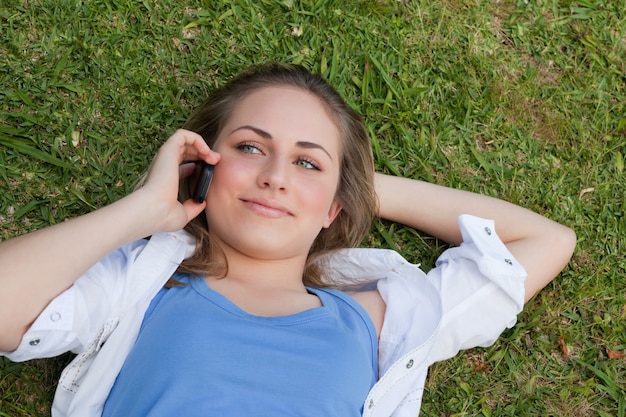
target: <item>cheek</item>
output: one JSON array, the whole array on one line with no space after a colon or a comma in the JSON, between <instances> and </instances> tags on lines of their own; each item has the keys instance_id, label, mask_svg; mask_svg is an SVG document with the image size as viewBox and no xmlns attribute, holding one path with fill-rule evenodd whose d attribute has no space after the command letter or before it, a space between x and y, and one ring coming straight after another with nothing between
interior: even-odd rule
<instances>
[{"instance_id":1,"label":"cheek","mask_svg":"<svg viewBox=\"0 0 626 417\"><path fill-rule=\"evenodd\" d=\"M217 226L228 219L227 213L233 213L235 208L235 201L234 197L240 192L242 185L250 181L243 178L246 171L236 164L226 159L222 159L215 167L211 184L207 195L205 212L210 228L215 229L215 222L219 222Z\"/></svg>"},{"instance_id":2,"label":"cheek","mask_svg":"<svg viewBox=\"0 0 626 417\"><path fill-rule=\"evenodd\" d=\"M321 218L326 218L326 217L331 206L335 200L336 190L333 183L319 183L302 184L299 188L299 194L303 205L307 206L313 211L318 212Z\"/></svg>"},{"instance_id":3,"label":"cheek","mask_svg":"<svg viewBox=\"0 0 626 417\"><path fill-rule=\"evenodd\" d=\"M211 190L215 193L219 191L226 191L231 190L238 184L244 184L249 183L249 171L241 163L237 163L236 160L223 159L214 167L214 174L209 191L209 196L212 196Z\"/></svg>"}]
</instances>

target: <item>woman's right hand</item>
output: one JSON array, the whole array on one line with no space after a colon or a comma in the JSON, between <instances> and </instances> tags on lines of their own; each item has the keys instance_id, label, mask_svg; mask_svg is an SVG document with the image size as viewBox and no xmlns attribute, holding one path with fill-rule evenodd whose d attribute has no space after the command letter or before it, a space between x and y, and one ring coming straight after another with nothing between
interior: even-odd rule
<instances>
[{"instance_id":1,"label":"woman's right hand","mask_svg":"<svg viewBox=\"0 0 626 417\"><path fill-rule=\"evenodd\" d=\"M0 243L0 328L0 351L11 351L17 347L25 331L50 301L71 285L89 268L112 251L128 243L158 232L179 230L204 209L205 203L200 204L190 200L179 204L177 199L179 179L191 173L190 165L184 165L184 161L202 160L210 164L219 163L220 156L211 150L200 136L190 131L178 130L163 144L154 159L143 187L110 205L76 218L24 235Z\"/></svg>"},{"instance_id":2,"label":"woman's right hand","mask_svg":"<svg viewBox=\"0 0 626 417\"><path fill-rule=\"evenodd\" d=\"M191 199L181 203L177 199L180 179L190 175L194 172L194 164L182 164L186 161L196 161L201 160L209 164L214 165L220 161L220 155L210 149L201 136L188 130L179 129L164 143L155 156L149 169L147 177L143 185L137 192L146 196L150 211L147 217L159 231L174 231L182 228L205 208L206 203L198 203Z\"/></svg>"}]
</instances>

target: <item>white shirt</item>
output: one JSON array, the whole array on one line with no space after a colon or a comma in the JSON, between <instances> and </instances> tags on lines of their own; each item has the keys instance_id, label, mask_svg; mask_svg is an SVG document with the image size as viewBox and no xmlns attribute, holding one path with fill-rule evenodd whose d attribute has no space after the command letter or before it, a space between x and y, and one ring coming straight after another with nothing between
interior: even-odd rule
<instances>
[{"instance_id":1,"label":"white shirt","mask_svg":"<svg viewBox=\"0 0 626 417\"><path fill-rule=\"evenodd\" d=\"M379 379L365 401L363 417L395 417L416 416L419 412L428 365L456 354L459 350L492 344L503 330L516 324L516 315L523 309L525 271L497 236L493 221L462 214L458 221L463 238L461 246L446 250L438 259L435 267L427 274L392 250L372 249L345 249L324 259L337 287L350 291L377 288L386 304L386 312L379 342ZM28 330L16 352L0 354L14 361L55 356L70 350L78 354L63 372L55 395L52 417L100 417L105 400L126 357L133 346L145 312L151 300L173 274L182 260L191 255L195 247L193 238L184 231L173 233L161 233L123 247L107 256L82 276L75 284L52 301Z\"/></svg>"}]
</instances>

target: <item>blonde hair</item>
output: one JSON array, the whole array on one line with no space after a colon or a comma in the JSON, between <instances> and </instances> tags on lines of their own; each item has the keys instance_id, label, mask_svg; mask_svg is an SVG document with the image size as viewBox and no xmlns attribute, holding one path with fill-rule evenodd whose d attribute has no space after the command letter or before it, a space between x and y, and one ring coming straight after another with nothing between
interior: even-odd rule
<instances>
[{"instance_id":1,"label":"blonde hair","mask_svg":"<svg viewBox=\"0 0 626 417\"><path fill-rule=\"evenodd\" d=\"M341 142L341 158L340 175L336 198L343 208L329 228L322 229L310 248L302 280L306 286L323 287L328 285L317 261L330 252L342 248L358 246L368 233L376 211L377 202L374 187L374 163L368 135L360 116L350 108L334 88L319 75L313 74L301 66L276 63L269 63L251 67L211 94L206 101L194 111L183 127L201 135L209 146L213 144L241 100L253 91L270 86L287 86L299 88L316 96L327 108L340 133ZM224 256L217 244L213 242L205 214L201 213L184 228L198 240L195 254L180 265L178 272L223 277L227 275L228 267ZM192 183L188 178L181 181L179 201L190 199Z\"/></svg>"}]
</instances>

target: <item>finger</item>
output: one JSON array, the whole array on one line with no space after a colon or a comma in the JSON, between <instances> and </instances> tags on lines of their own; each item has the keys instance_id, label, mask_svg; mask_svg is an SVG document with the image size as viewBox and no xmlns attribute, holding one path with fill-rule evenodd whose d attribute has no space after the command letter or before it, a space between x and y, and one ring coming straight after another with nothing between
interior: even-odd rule
<instances>
[{"instance_id":1,"label":"finger","mask_svg":"<svg viewBox=\"0 0 626 417\"><path fill-rule=\"evenodd\" d=\"M214 165L218 163L221 158L219 154L211 149L201 135L194 132L183 129L179 129L170 137L173 141L177 142L179 146L184 146L182 153L183 160L196 160L200 159L210 164Z\"/></svg>"},{"instance_id":2,"label":"finger","mask_svg":"<svg viewBox=\"0 0 626 417\"><path fill-rule=\"evenodd\" d=\"M189 163L185 163L179 166L179 178L184 178L189 176L193 174L195 170L196 164L197 163L190 162Z\"/></svg>"},{"instance_id":3,"label":"finger","mask_svg":"<svg viewBox=\"0 0 626 417\"><path fill-rule=\"evenodd\" d=\"M205 162L212 165L216 165L221 159L221 155L211 149L210 154L206 155L206 157L202 158Z\"/></svg>"},{"instance_id":4,"label":"finger","mask_svg":"<svg viewBox=\"0 0 626 417\"><path fill-rule=\"evenodd\" d=\"M188 222L192 220L200 214L205 209L206 205L206 201L202 203L198 203L192 199L187 199L182 205L185 212L187 216Z\"/></svg>"},{"instance_id":5,"label":"finger","mask_svg":"<svg viewBox=\"0 0 626 417\"><path fill-rule=\"evenodd\" d=\"M194 149L187 149L183 156L183 161L192 161L201 160L211 165L216 165L221 159L221 155L213 150L209 150L209 152L204 154L198 152Z\"/></svg>"},{"instance_id":6,"label":"finger","mask_svg":"<svg viewBox=\"0 0 626 417\"><path fill-rule=\"evenodd\" d=\"M154 168L156 165L173 167L174 163L177 168L185 161L191 161L200 159L204 159L201 153L208 154L211 150L201 137L201 136L193 132L180 129L171 135L165 143L161 146L151 164L151 168Z\"/></svg>"},{"instance_id":7,"label":"finger","mask_svg":"<svg viewBox=\"0 0 626 417\"><path fill-rule=\"evenodd\" d=\"M196 156L200 154L206 154L210 152L210 148L209 147L200 135L194 132L182 129L177 129L165 142L161 148L171 151L177 150L179 157L188 156Z\"/></svg>"},{"instance_id":8,"label":"finger","mask_svg":"<svg viewBox=\"0 0 626 417\"><path fill-rule=\"evenodd\" d=\"M169 139L176 141L180 144L192 145L198 148L196 149L207 151L209 148L205 141L203 140L202 136L194 132L188 130L182 129L177 129L172 135Z\"/></svg>"}]
</instances>

